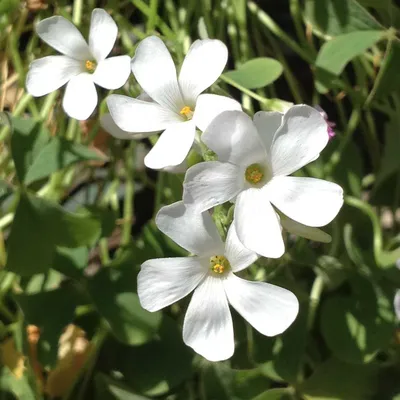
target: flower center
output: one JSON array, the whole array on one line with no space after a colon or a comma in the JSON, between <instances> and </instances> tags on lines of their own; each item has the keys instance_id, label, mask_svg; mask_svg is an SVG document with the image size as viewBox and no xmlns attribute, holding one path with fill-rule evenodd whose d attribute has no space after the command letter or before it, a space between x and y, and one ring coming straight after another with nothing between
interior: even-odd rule
<instances>
[{"instance_id":1,"label":"flower center","mask_svg":"<svg viewBox=\"0 0 400 400\"><path fill-rule=\"evenodd\" d=\"M250 183L254 185L259 183L263 180L264 176L264 171L262 167L258 164L252 164L246 168L245 175L245 179Z\"/></svg>"},{"instance_id":2,"label":"flower center","mask_svg":"<svg viewBox=\"0 0 400 400\"><path fill-rule=\"evenodd\" d=\"M225 273L231 269L230 264L226 257L219 255L215 255L217 256L210 257L210 269L214 274L221 275Z\"/></svg>"},{"instance_id":3,"label":"flower center","mask_svg":"<svg viewBox=\"0 0 400 400\"><path fill-rule=\"evenodd\" d=\"M88 72L93 73L95 70L97 66L96 62L90 60L86 60L85 65L85 67Z\"/></svg>"},{"instance_id":4,"label":"flower center","mask_svg":"<svg viewBox=\"0 0 400 400\"><path fill-rule=\"evenodd\" d=\"M180 110L180 114L186 117L187 120L191 120L193 116L193 111L189 106L185 106Z\"/></svg>"}]
</instances>

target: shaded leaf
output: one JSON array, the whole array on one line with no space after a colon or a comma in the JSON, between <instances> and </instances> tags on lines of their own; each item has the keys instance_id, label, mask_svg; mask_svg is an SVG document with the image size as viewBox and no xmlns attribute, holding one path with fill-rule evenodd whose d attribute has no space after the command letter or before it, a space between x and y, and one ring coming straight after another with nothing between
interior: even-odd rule
<instances>
[{"instance_id":1,"label":"shaded leaf","mask_svg":"<svg viewBox=\"0 0 400 400\"><path fill-rule=\"evenodd\" d=\"M14 337L9 337L4 342L0 344L0 356L1 364L9 368L9 369L16 379L20 380L23 376L26 368L25 365L25 358L23 354L16 349L15 344Z\"/></svg>"},{"instance_id":2,"label":"shaded leaf","mask_svg":"<svg viewBox=\"0 0 400 400\"><path fill-rule=\"evenodd\" d=\"M288 389L282 388L278 388L276 389L271 389L264 392L260 394L253 398L253 400L288 400L292 399L292 397Z\"/></svg>"}]
</instances>

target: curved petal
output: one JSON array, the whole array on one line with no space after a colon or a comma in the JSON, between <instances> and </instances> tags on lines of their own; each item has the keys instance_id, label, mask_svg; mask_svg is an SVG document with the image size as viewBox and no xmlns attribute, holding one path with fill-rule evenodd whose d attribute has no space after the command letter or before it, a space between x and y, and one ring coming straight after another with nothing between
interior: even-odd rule
<instances>
[{"instance_id":1,"label":"curved petal","mask_svg":"<svg viewBox=\"0 0 400 400\"><path fill-rule=\"evenodd\" d=\"M400 320L400 290L397 290L395 295L394 302L394 306L397 319Z\"/></svg>"},{"instance_id":2,"label":"curved petal","mask_svg":"<svg viewBox=\"0 0 400 400\"><path fill-rule=\"evenodd\" d=\"M275 134L279 128L282 122L283 118L283 114L278 112L273 112L259 111L254 115L253 120L259 135L263 143L268 155L269 160L271 155L271 147Z\"/></svg>"},{"instance_id":3,"label":"curved petal","mask_svg":"<svg viewBox=\"0 0 400 400\"><path fill-rule=\"evenodd\" d=\"M195 290L185 316L183 328L183 339L186 345L190 346L199 354L210 361L219 361L228 359L234 354L234 339L232 318L224 290L223 284L223 280L217 277L208 276Z\"/></svg>"},{"instance_id":4,"label":"curved petal","mask_svg":"<svg viewBox=\"0 0 400 400\"><path fill-rule=\"evenodd\" d=\"M99 62L93 75L93 79L95 83L104 88L113 90L119 88L125 84L129 76L130 72L130 63L131 59L128 55L122 56L112 57Z\"/></svg>"},{"instance_id":5,"label":"curved petal","mask_svg":"<svg viewBox=\"0 0 400 400\"><path fill-rule=\"evenodd\" d=\"M59 16L53 16L39 22L36 27L36 31L39 37L45 42L59 52L77 60L90 60L92 57L89 47L78 29L69 21L63 17Z\"/></svg>"},{"instance_id":6,"label":"curved petal","mask_svg":"<svg viewBox=\"0 0 400 400\"><path fill-rule=\"evenodd\" d=\"M211 94L203 94L198 97L193 117L193 120L199 129L204 132L214 118L220 114L225 111L242 111L241 104L235 100L229 97Z\"/></svg>"},{"instance_id":7,"label":"curved petal","mask_svg":"<svg viewBox=\"0 0 400 400\"><path fill-rule=\"evenodd\" d=\"M274 176L288 175L296 171L317 158L319 153L323 150L328 142L329 138L327 134L327 126L326 122L319 112L312 107L305 105L297 105L292 107L285 113L281 126L276 133L271 148L271 162Z\"/></svg>"},{"instance_id":8,"label":"curved petal","mask_svg":"<svg viewBox=\"0 0 400 400\"><path fill-rule=\"evenodd\" d=\"M234 221L237 234L239 239L245 247L265 257L278 258L282 256L285 250L281 232L281 228L278 217L263 190L254 188L249 188L239 194L236 201L234 213Z\"/></svg>"},{"instance_id":9,"label":"curved petal","mask_svg":"<svg viewBox=\"0 0 400 400\"><path fill-rule=\"evenodd\" d=\"M242 111L226 111L216 117L210 124L202 135L201 138L204 143L218 155L219 161L229 162L237 165L246 166L260 161L265 162L267 155L256 129L250 117Z\"/></svg>"},{"instance_id":10,"label":"curved petal","mask_svg":"<svg viewBox=\"0 0 400 400\"><path fill-rule=\"evenodd\" d=\"M265 188L269 199L279 210L292 219L305 225L313 227L318 227L323 226L332 221L339 211L343 203L343 191L341 187L334 183L318 179L305 177L278 177L271 180Z\"/></svg>"},{"instance_id":11,"label":"curved petal","mask_svg":"<svg viewBox=\"0 0 400 400\"><path fill-rule=\"evenodd\" d=\"M138 140L150 136L157 132L138 133L128 132L123 130L118 127L112 118L111 114L108 113L103 115L100 119L100 124L104 130L116 138L126 140L126 139L133 140L131 139Z\"/></svg>"},{"instance_id":12,"label":"curved petal","mask_svg":"<svg viewBox=\"0 0 400 400\"><path fill-rule=\"evenodd\" d=\"M136 52L131 64L132 71L143 90L154 100L158 103L179 114L180 110L185 106L194 106L189 104L184 104L176 76L176 69L170 53L161 39L155 36L151 36L141 41L136 50Z\"/></svg>"},{"instance_id":13,"label":"curved petal","mask_svg":"<svg viewBox=\"0 0 400 400\"><path fill-rule=\"evenodd\" d=\"M97 92L91 75L87 73L81 73L70 80L67 85L63 100L63 107L65 111L69 116L78 120L86 120L93 112L98 102Z\"/></svg>"},{"instance_id":14,"label":"curved petal","mask_svg":"<svg viewBox=\"0 0 400 400\"><path fill-rule=\"evenodd\" d=\"M96 61L99 62L105 59L111 51L117 38L118 30L117 25L109 14L103 9L96 8L92 11L89 38L89 47Z\"/></svg>"},{"instance_id":15,"label":"curved petal","mask_svg":"<svg viewBox=\"0 0 400 400\"><path fill-rule=\"evenodd\" d=\"M229 229L227 236L225 247L225 254L231 266L233 272L237 272L242 270L246 268L257 260L259 256L254 252L248 249L242 244L237 236L235 225L236 224L232 223Z\"/></svg>"},{"instance_id":16,"label":"curved petal","mask_svg":"<svg viewBox=\"0 0 400 400\"><path fill-rule=\"evenodd\" d=\"M45 95L58 89L75 76L83 72L82 62L66 56L49 56L33 61L30 66L26 79L26 86L27 90L31 95L36 97Z\"/></svg>"},{"instance_id":17,"label":"curved petal","mask_svg":"<svg viewBox=\"0 0 400 400\"><path fill-rule=\"evenodd\" d=\"M149 260L142 264L141 270L138 276L138 294L140 302L143 308L151 312L159 310L178 301L193 291L205 277L208 272L206 267L202 265L197 257L183 257L179 258L166 258Z\"/></svg>"},{"instance_id":18,"label":"curved petal","mask_svg":"<svg viewBox=\"0 0 400 400\"><path fill-rule=\"evenodd\" d=\"M223 254L224 246L217 229L209 213L207 212L200 213L193 209L184 205L183 201L179 201L170 205L162 207L155 218L156 224L160 231L167 235L179 245L191 253L200 256L211 256L217 254Z\"/></svg>"},{"instance_id":19,"label":"curved petal","mask_svg":"<svg viewBox=\"0 0 400 400\"><path fill-rule=\"evenodd\" d=\"M274 336L283 333L294 321L298 313L299 307L299 303L295 295L288 290L268 283L247 281L240 278L231 273L224 282L225 291L229 302L238 312L241 316L245 319L258 331L262 334L268 336Z\"/></svg>"},{"instance_id":20,"label":"curved petal","mask_svg":"<svg viewBox=\"0 0 400 400\"><path fill-rule=\"evenodd\" d=\"M178 123L167 128L161 135L151 150L146 156L144 161L146 166L153 169L158 169L181 164L189 152L194 140L195 134L195 126L192 121Z\"/></svg>"},{"instance_id":21,"label":"curved petal","mask_svg":"<svg viewBox=\"0 0 400 400\"><path fill-rule=\"evenodd\" d=\"M228 56L228 50L224 43L219 40L213 39L205 39L203 40L196 40L191 46L185 58L180 71L179 78L179 83L184 100L188 104L194 104L198 95L213 84L220 76L226 64Z\"/></svg>"},{"instance_id":22,"label":"curved petal","mask_svg":"<svg viewBox=\"0 0 400 400\"><path fill-rule=\"evenodd\" d=\"M183 200L186 205L194 206L198 212L201 212L235 198L242 189L244 184L244 179L241 179L240 168L232 164L226 163L222 163L218 161L211 161L199 163L189 168L186 174L184 184Z\"/></svg>"},{"instance_id":23,"label":"curved petal","mask_svg":"<svg viewBox=\"0 0 400 400\"><path fill-rule=\"evenodd\" d=\"M311 240L324 243L330 243L332 239L330 235L323 231L319 229L314 227L310 227L299 223L285 216L281 216L280 221L283 228L290 233Z\"/></svg>"},{"instance_id":24,"label":"curved petal","mask_svg":"<svg viewBox=\"0 0 400 400\"><path fill-rule=\"evenodd\" d=\"M107 97L107 104L111 115L116 124L123 130L129 132L153 132L163 130L170 126L175 124L180 121L179 117L167 109L155 103L136 99L121 95L111 95Z\"/></svg>"}]
</instances>

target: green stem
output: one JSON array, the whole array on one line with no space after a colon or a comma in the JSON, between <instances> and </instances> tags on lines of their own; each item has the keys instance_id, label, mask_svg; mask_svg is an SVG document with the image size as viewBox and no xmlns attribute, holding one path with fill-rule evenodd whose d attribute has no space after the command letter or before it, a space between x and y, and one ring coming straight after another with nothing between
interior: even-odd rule
<instances>
[{"instance_id":1,"label":"green stem","mask_svg":"<svg viewBox=\"0 0 400 400\"><path fill-rule=\"evenodd\" d=\"M83 0L74 0L73 11L72 20L75 25L79 27L81 23L82 16Z\"/></svg>"},{"instance_id":2,"label":"green stem","mask_svg":"<svg viewBox=\"0 0 400 400\"><path fill-rule=\"evenodd\" d=\"M125 151L124 155L125 177L126 175L125 188L124 210L123 213L123 222L121 244L123 246L128 246L131 240L131 227L133 219L134 213L133 207L134 197L134 154L136 142L135 141L131 141L128 147Z\"/></svg>"},{"instance_id":3,"label":"green stem","mask_svg":"<svg viewBox=\"0 0 400 400\"><path fill-rule=\"evenodd\" d=\"M147 23L147 33L149 33L153 32L155 28L158 15L157 14L158 4L158 0L150 0L150 6Z\"/></svg>"},{"instance_id":4,"label":"green stem","mask_svg":"<svg viewBox=\"0 0 400 400\"><path fill-rule=\"evenodd\" d=\"M312 328L314 324L316 313L317 310L319 305L320 299L324 286L324 281L321 275L317 275L313 283L313 285L311 289L309 300L309 309L307 323L307 328L309 332Z\"/></svg>"}]
</instances>

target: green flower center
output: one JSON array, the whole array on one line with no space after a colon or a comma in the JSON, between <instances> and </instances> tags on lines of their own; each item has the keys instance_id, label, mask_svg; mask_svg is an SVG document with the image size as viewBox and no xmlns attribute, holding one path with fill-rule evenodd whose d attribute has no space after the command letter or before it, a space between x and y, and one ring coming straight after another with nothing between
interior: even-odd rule
<instances>
[{"instance_id":1,"label":"green flower center","mask_svg":"<svg viewBox=\"0 0 400 400\"><path fill-rule=\"evenodd\" d=\"M186 117L187 120L191 120L193 116L194 113L190 106L185 106L180 110L180 114L185 117Z\"/></svg>"},{"instance_id":2,"label":"green flower center","mask_svg":"<svg viewBox=\"0 0 400 400\"><path fill-rule=\"evenodd\" d=\"M264 176L264 171L260 164L255 163L257 164L252 164L246 168L245 175L245 177L246 181L254 185L258 184L259 183L263 180Z\"/></svg>"},{"instance_id":3,"label":"green flower center","mask_svg":"<svg viewBox=\"0 0 400 400\"><path fill-rule=\"evenodd\" d=\"M214 274L221 275L229 271L231 267L229 262L226 257L225 257L221 255L215 255L217 256L210 257L210 269Z\"/></svg>"},{"instance_id":4,"label":"green flower center","mask_svg":"<svg viewBox=\"0 0 400 400\"><path fill-rule=\"evenodd\" d=\"M87 72L91 73L95 73L94 72L97 66L96 62L90 60L86 60L85 65L85 69L86 67Z\"/></svg>"}]
</instances>

